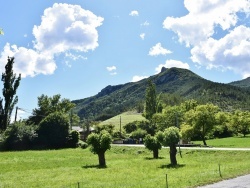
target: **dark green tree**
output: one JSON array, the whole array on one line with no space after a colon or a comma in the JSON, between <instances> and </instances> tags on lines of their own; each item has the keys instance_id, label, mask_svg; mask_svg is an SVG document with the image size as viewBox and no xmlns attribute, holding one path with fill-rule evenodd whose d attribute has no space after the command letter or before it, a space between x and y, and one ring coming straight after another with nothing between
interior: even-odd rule
<instances>
[{"instance_id":1,"label":"dark green tree","mask_svg":"<svg viewBox=\"0 0 250 188\"><path fill-rule=\"evenodd\" d=\"M160 143L157 139L156 136L152 136L148 134L148 135L145 136L144 140L144 144L147 149L151 151L153 151L153 158L157 159L159 156L159 149L161 149L161 147L162 147Z\"/></svg>"},{"instance_id":2,"label":"dark green tree","mask_svg":"<svg viewBox=\"0 0 250 188\"><path fill-rule=\"evenodd\" d=\"M146 100L145 104L145 108L144 115L146 119L151 120L153 116L157 111L157 101L155 85L152 81L153 80L149 80L148 83L148 85L146 91L145 100Z\"/></svg>"},{"instance_id":3,"label":"dark green tree","mask_svg":"<svg viewBox=\"0 0 250 188\"><path fill-rule=\"evenodd\" d=\"M171 165L177 165L176 155L177 153L176 145L179 141L181 136L180 133L179 128L173 126L164 130L164 132L159 131L156 135L157 140L164 146L169 146L170 148L170 159Z\"/></svg>"},{"instance_id":4,"label":"dark green tree","mask_svg":"<svg viewBox=\"0 0 250 188\"><path fill-rule=\"evenodd\" d=\"M66 147L68 139L69 133L69 118L65 113L59 112L49 114L46 118L43 119L39 125L37 132L38 132L38 144L43 147L48 148L61 148Z\"/></svg>"},{"instance_id":5,"label":"dark green tree","mask_svg":"<svg viewBox=\"0 0 250 188\"><path fill-rule=\"evenodd\" d=\"M0 122L0 128L2 131L6 130L6 129L10 122L10 118L14 107L17 103L18 101L18 96L16 96L16 93L20 83L21 78L21 74L19 74L18 78L13 72L14 57L8 57L8 61L5 67L5 71L2 75L3 86L3 90L4 105L2 104L3 100L3 99L0 99L0 111L1 109L0 115L1 113Z\"/></svg>"},{"instance_id":6,"label":"dark green tree","mask_svg":"<svg viewBox=\"0 0 250 188\"><path fill-rule=\"evenodd\" d=\"M105 152L109 149L111 148L111 144L112 140L111 136L108 132L104 130L105 131L100 132L99 134L95 133L90 134L87 139L87 142L90 146L90 151L93 153L98 155L99 162L99 166L104 167L106 166Z\"/></svg>"},{"instance_id":7,"label":"dark green tree","mask_svg":"<svg viewBox=\"0 0 250 188\"><path fill-rule=\"evenodd\" d=\"M76 105L72 103L71 102L69 99L61 99L61 95L59 94L58 94L51 97L49 97L46 95L42 95L39 97L38 98L38 108L34 109L32 114L33 115L28 118L28 122L37 125L46 117L50 114L56 112L60 112L69 114L69 116L71 115L70 110Z\"/></svg>"}]
</instances>

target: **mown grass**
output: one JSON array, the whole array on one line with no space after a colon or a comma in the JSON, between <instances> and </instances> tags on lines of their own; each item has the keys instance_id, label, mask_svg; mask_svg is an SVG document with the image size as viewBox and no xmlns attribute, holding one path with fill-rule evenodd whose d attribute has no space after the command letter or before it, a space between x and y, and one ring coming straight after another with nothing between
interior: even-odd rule
<instances>
[{"instance_id":1,"label":"mown grass","mask_svg":"<svg viewBox=\"0 0 250 188\"><path fill-rule=\"evenodd\" d=\"M141 113L138 113L134 111L128 111L113 117L100 123L102 125L106 124L110 124L114 125L116 130L119 130L120 129L120 125L121 123L121 127L122 127L128 123L135 121L139 121L146 120L142 115Z\"/></svg>"},{"instance_id":2,"label":"mown grass","mask_svg":"<svg viewBox=\"0 0 250 188\"><path fill-rule=\"evenodd\" d=\"M126 188L134 187L153 188L166 187L166 175L167 173L169 187L194 187L205 184L240 175L250 173L250 151L214 151L186 150L182 151L183 159L178 154L177 158L179 165L175 167L169 166L169 150L165 148L160 151L160 159L152 159L152 153L144 148L117 146L112 146L111 150L107 151L106 156L107 168L99 168L97 156L90 153L89 149L84 150L80 149L68 149L58 150L36 151L10 152L0 152L0 187L68 187L71 185L77 186L77 182L81 182L81 187L99 187L108 188L113 187L117 188L121 187ZM221 174L220 178L219 168L220 163Z\"/></svg>"},{"instance_id":3,"label":"mown grass","mask_svg":"<svg viewBox=\"0 0 250 188\"><path fill-rule=\"evenodd\" d=\"M233 137L225 138L215 139L207 140L207 145L214 147L221 147L238 148L250 148L250 135L245 136L247 137ZM199 144L203 145L203 142L201 141L195 141L192 143Z\"/></svg>"}]
</instances>

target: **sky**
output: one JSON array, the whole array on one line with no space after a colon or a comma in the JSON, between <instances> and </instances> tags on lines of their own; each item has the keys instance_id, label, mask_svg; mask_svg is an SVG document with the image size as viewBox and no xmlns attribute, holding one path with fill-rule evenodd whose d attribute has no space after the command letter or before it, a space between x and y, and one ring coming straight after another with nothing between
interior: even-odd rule
<instances>
[{"instance_id":1,"label":"sky","mask_svg":"<svg viewBox=\"0 0 250 188\"><path fill-rule=\"evenodd\" d=\"M19 100L17 105L20 109L17 117L23 119L31 115L32 109L37 108L37 98L43 94L50 96L60 94L62 98L73 100L82 99L95 95L108 85L116 85L139 81L139 80L159 73L162 67L170 68L175 67L188 69L204 78L215 82L226 83L250 77L250 0L126 0L44 0L40 1L28 0L19 1L13 0L1 2L0 11L0 26L5 34L0 36L0 71L4 72L8 57L15 57L14 72L23 76L17 93Z\"/></svg>"}]
</instances>

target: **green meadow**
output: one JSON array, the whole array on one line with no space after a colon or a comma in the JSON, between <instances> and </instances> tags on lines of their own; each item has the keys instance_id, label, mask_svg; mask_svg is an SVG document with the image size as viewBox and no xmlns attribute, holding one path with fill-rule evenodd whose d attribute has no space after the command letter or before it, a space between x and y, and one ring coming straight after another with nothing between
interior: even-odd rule
<instances>
[{"instance_id":1,"label":"green meadow","mask_svg":"<svg viewBox=\"0 0 250 188\"><path fill-rule=\"evenodd\" d=\"M207 140L207 145L214 147L220 147L237 148L250 148L250 135L245 136L247 137L234 137L222 138ZM203 142L201 141L195 141L192 143L199 144L203 145Z\"/></svg>"},{"instance_id":2,"label":"green meadow","mask_svg":"<svg viewBox=\"0 0 250 188\"><path fill-rule=\"evenodd\" d=\"M116 130L119 130L120 128L120 124L121 126L122 127L131 122L136 121L141 121L146 120L142 115L141 113L138 113L134 111L128 111L113 117L109 119L102 122L101 121L101 125L107 124L111 124L114 125Z\"/></svg>"},{"instance_id":3,"label":"green meadow","mask_svg":"<svg viewBox=\"0 0 250 188\"><path fill-rule=\"evenodd\" d=\"M182 150L182 157L178 154L177 158L178 166L174 167L170 166L168 147L159 151L160 159L153 159L151 152L144 148L119 146L112 145L112 148L106 152L106 156L107 168L99 168L97 155L92 154L88 149L71 149L36 151L4 152L0 153L0 188L11 187L59 187L87 187L94 188L99 187L108 188L112 187L117 188L121 187L126 188L136 187L161 188L168 186L172 188L190 187L194 187L234 177L236 176L250 173L250 151L214 151L192 150Z\"/></svg>"}]
</instances>

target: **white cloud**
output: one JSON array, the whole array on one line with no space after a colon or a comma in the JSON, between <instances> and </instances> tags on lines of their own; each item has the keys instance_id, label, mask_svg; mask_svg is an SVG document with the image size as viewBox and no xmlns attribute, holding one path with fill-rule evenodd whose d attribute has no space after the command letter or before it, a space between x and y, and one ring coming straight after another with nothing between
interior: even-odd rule
<instances>
[{"instance_id":1,"label":"white cloud","mask_svg":"<svg viewBox=\"0 0 250 188\"><path fill-rule=\"evenodd\" d=\"M109 66L111 67L106 67L106 69L110 72L116 70L116 67L114 66Z\"/></svg>"},{"instance_id":2,"label":"white cloud","mask_svg":"<svg viewBox=\"0 0 250 188\"><path fill-rule=\"evenodd\" d=\"M164 55L172 53L171 51L166 49L161 46L161 43L157 43L156 45L151 48L150 47L149 55L152 56Z\"/></svg>"},{"instance_id":3,"label":"white cloud","mask_svg":"<svg viewBox=\"0 0 250 188\"><path fill-rule=\"evenodd\" d=\"M43 74L47 75L48 74L52 74L55 70L57 66L53 59L53 57L47 54L40 53L34 50L25 48L23 47L19 47L19 48L15 45L9 46L11 45L7 43L4 48L3 52L1 53L0 62L1 62L0 71L2 72L4 71L4 67L7 62L7 60L8 56L13 57L15 57L15 63L13 68L15 73L21 73L23 78L24 77L29 76L34 76L38 74Z\"/></svg>"},{"instance_id":4,"label":"white cloud","mask_svg":"<svg viewBox=\"0 0 250 188\"><path fill-rule=\"evenodd\" d=\"M96 29L97 27L101 26L104 19L95 15L91 12L83 9L78 5L62 4L55 3L52 7L45 9L42 18L41 24L38 26L35 25L33 29L33 33L35 40L33 41L34 49L29 49L22 47L18 47L15 45L6 44L0 58L1 65L6 64L7 56L13 56L16 58L14 68L18 73L22 73L22 77L30 76L34 76L38 74L53 74L57 66L54 60L54 56L61 53L65 53L68 51L87 52L90 50L94 50L98 45L98 33Z\"/></svg>"},{"instance_id":5,"label":"white cloud","mask_svg":"<svg viewBox=\"0 0 250 188\"><path fill-rule=\"evenodd\" d=\"M131 82L136 82L146 78L148 78L148 76L136 76L138 75L134 76L133 77Z\"/></svg>"},{"instance_id":6,"label":"white cloud","mask_svg":"<svg viewBox=\"0 0 250 188\"><path fill-rule=\"evenodd\" d=\"M179 42L184 43L187 47L191 47L191 59L197 64L206 66L209 69L214 68L222 70L232 70L244 77L250 74L250 61L249 63L250 55L249 51L250 49L250 28L245 25L240 25L244 19L249 19L250 11L250 0L210 0L206 1L200 0L192 0L194 1L185 0L184 4L189 12L187 15L179 18L167 17L163 24L164 28L174 31L177 35L179 39ZM221 29L224 34L215 36Z\"/></svg>"},{"instance_id":7,"label":"white cloud","mask_svg":"<svg viewBox=\"0 0 250 188\"><path fill-rule=\"evenodd\" d=\"M131 11L129 15L132 16L139 16L139 12L135 10L134 10L132 11Z\"/></svg>"},{"instance_id":8,"label":"white cloud","mask_svg":"<svg viewBox=\"0 0 250 188\"><path fill-rule=\"evenodd\" d=\"M140 36L140 37L143 41L145 38L146 33L145 35L145 33L141 33Z\"/></svg>"},{"instance_id":9,"label":"white cloud","mask_svg":"<svg viewBox=\"0 0 250 188\"><path fill-rule=\"evenodd\" d=\"M81 56L83 55L78 55L66 52L65 55L66 58L69 58L75 61L79 59L87 60L87 57Z\"/></svg>"},{"instance_id":10,"label":"white cloud","mask_svg":"<svg viewBox=\"0 0 250 188\"><path fill-rule=\"evenodd\" d=\"M140 25L144 26L149 26L150 25L148 21L146 21Z\"/></svg>"},{"instance_id":11,"label":"white cloud","mask_svg":"<svg viewBox=\"0 0 250 188\"><path fill-rule=\"evenodd\" d=\"M161 64L159 65L155 68L156 74L160 73L162 68L163 67L167 68L178 67L176 68L190 69L189 65L186 63L181 62L181 61L174 60L170 59L172 60L168 60L164 63L166 64Z\"/></svg>"}]
</instances>

